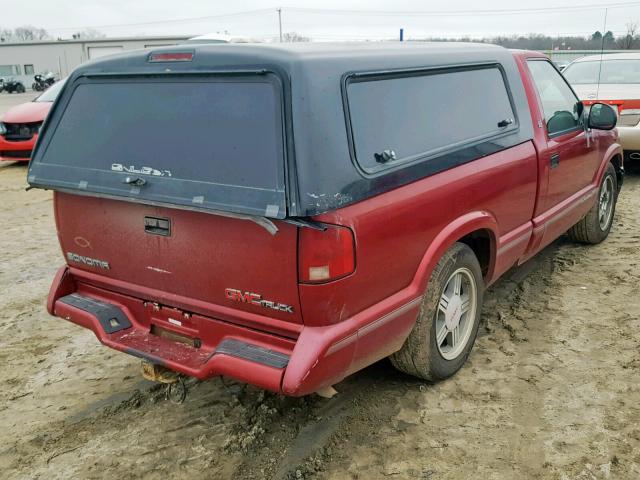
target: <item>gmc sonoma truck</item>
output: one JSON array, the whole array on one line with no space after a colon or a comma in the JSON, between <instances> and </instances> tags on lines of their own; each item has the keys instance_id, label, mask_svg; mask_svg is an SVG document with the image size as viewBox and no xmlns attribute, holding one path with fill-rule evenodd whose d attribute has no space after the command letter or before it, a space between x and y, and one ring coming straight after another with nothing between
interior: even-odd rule
<instances>
[{"instance_id":1,"label":"gmc sonoma truck","mask_svg":"<svg viewBox=\"0 0 640 480\"><path fill-rule=\"evenodd\" d=\"M144 359L149 376L166 379L177 374L203 379L224 375L290 396L326 392L348 375L387 356L403 372L433 381L449 377L464 364L476 339L484 290L512 266L521 264L565 232L577 242L598 243L608 236L624 171L613 109L600 103L585 108L551 62L543 55L482 44L398 44L186 45L114 55L80 66L69 78L47 118L27 173L30 186L53 190L57 232L66 264L57 272L48 299L48 313L92 330L104 345Z\"/></svg>"}]
</instances>

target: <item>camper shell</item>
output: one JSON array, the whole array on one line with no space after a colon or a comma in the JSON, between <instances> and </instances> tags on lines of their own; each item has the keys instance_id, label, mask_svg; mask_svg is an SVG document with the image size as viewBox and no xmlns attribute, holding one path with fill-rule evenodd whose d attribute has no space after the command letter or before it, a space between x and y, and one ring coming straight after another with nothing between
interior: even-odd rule
<instances>
[{"instance_id":1,"label":"camper shell","mask_svg":"<svg viewBox=\"0 0 640 480\"><path fill-rule=\"evenodd\" d=\"M84 195L111 196L129 200L203 210L217 210L272 218L307 217L353 203L439 172L527 141L533 137L526 95L512 54L507 50L492 45L429 43L384 44L237 45L189 45L126 53L87 63L74 71L48 119L49 125L39 143L29 174L31 186L64 190ZM275 147L275 177L250 204L246 202L247 189L189 181L183 183L162 175L160 169L155 169L158 174L145 177L148 188L131 188L120 180L129 167L154 169L153 165L135 165L134 157L115 161L117 171L98 171L78 160L70 170L62 158L74 150L82 160L86 156L72 140L79 132L70 130L65 149L46 151L77 87L123 82L145 84L176 82L191 86L204 82L265 82L273 87L278 127L272 134L283 136ZM350 109L350 89L356 83L385 78L393 78L455 70L476 70L482 68L496 69L504 78L515 119L507 128L452 146L420 154L378 171L365 167L368 160L358 158ZM153 56L174 53L191 53L190 61L153 61ZM202 153L182 143L183 159L203 163ZM255 157L254 164L241 166L263 176L264 165ZM250 137L255 131L237 129L230 134ZM160 192L151 191L155 184L165 184ZM153 146L142 143L137 148L144 150ZM171 137L172 131L157 133ZM375 111L364 114L386 115ZM163 101L159 90L158 103Z\"/></svg>"}]
</instances>

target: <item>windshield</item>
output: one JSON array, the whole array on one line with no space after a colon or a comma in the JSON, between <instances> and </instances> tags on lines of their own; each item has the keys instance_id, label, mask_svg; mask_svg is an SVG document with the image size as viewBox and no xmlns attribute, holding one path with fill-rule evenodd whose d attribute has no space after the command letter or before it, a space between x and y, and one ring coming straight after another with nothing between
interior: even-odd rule
<instances>
[{"instance_id":1,"label":"windshield","mask_svg":"<svg viewBox=\"0 0 640 480\"><path fill-rule=\"evenodd\" d=\"M569 83L574 85L587 84L640 84L640 59L636 60L629 59L625 60L617 60L611 59L607 61L606 56L602 62L602 68L600 72L600 61L596 60L594 61L576 62L567 67L563 72L563 74ZM600 76L600 82L597 81Z\"/></svg>"},{"instance_id":2,"label":"windshield","mask_svg":"<svg viewBox=\"0 0 640 480\"><path fill-rule=\"evenodd\" d=\"M50 186L134 198L144 203L149 201L281 218L285 216L283 135L279 83L269 80L269 75L216 78L207 77L146 79L142 78L79 80L52 115L41 145L36 150L30 173L36 186Z\"/></svg>"},{"instance_id":3,"label":"windshield","mask_svg":"<svg viewBox=\"0 0 640 480\"><path fill-rule=\"evenodd\" d=\"M49 88L43 93L34 100L36 102L53 102L64 85L66 78L57 82Z\"/></svg>"}]
</instances>

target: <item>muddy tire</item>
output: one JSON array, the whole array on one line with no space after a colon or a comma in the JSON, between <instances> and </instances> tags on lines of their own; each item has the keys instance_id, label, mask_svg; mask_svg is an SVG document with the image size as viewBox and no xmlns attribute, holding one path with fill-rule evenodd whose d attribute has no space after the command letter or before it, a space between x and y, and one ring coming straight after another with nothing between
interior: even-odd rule
<instances>
[{"instance_id":1,"label":"muddy tire","mask_svg":"<svg viewBox=\"0 0 640 480\"><path fill-rule=\"evenodd\" d=\"M416 323L412 331L401 349L390 357L392 364L398 369L408 374L431 381L438 381L449 377L456 373L465 362L473 346L478 330L484 291L483 279L479 262L470 247L461 243L457 243L445 253L436 266L431 276Z\"/></svg>"},{"instance_id":2,"label":"muddy tire","mask_svg":"<svg viewBox=\"0 0 640 480\"><path fill-rule=\"evenodd\" d=\"M599 188L596 201L593 206L585 216L567 232L570 239L576 242L587 244L597 244L606 239L611 229L613 222L618 193L616 173L614 166L610 163L607 167Z\"/></svg>"}]
</instances>

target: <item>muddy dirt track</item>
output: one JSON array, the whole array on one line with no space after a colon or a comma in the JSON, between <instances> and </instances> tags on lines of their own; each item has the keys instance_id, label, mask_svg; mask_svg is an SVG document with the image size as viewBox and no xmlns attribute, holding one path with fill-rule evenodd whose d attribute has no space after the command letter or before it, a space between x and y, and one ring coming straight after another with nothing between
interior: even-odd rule
<instances>
[{"instance_id":1,"label":"muddy dirt track","mask_svg":"<svg viewBox=\"0 0 640 480\"><path fill-rule=\"evenodd\" d=\"M286 478L351 479L502 479L525 478L576 479L640 479L640 175L628 177L619 201L613 233L605 243L592 247L576 246L562 238L530 263L513 271L488 292L480 335L467 365L453 379L432 386L396 372L385 360L337 385L339 395L330 400L314 397L296 399L284 398L225 379L192 384L186 403L177 406L165 399L163 390L140 378L138 360L102 347L90 332L46 314L44 302L52 276L62 262L52 218L51 193L37 190L25 192L25 166L4 164L0 168L0 451L0 476L4 479L58 478L243 479Z\"/></svg>"}]
</instances>

